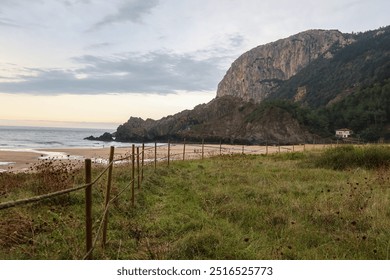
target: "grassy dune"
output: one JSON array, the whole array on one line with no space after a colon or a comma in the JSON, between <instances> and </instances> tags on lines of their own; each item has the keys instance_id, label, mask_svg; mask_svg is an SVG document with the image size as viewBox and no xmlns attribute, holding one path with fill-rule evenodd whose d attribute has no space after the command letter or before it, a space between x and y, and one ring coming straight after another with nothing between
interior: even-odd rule
<instances>
[{"instance_id":1,"label":"grassy dune","mask_svg":"<svg viewBox=\"0 0 390 280\"><path fill-rule=\"evenodd\" d=\"M130 190L126 190L112 206L110 214L107 248L103 250L99 243L94 252L94 258L101 259L390 259L390 239L388 233L390 229L390 146L369 148L342 147L321 152L291 153L262 156L245 155L225 156L202 160L174 161L168 169L162 162L155 172L152 167L146 169L142 189L136 191L136 208L130 207ZM36 204L0 211L0 259L81 259L84 254L84 216L83 191ZM0 187L1 201L35 195L44 175L38 174L0 174ZM103 179L94 190L94 229L97 230L103 207L105 183ZM130 167L125 165L114 169L113 196L130 182ZM82 172L63 167L60 172L68 183L82 183ZM348 161L351 153L356 155L367 154L366 159L357 164L356 160ZM58 182L58 178L52 180L52 175L45 175L48 185ZM331 165L342 156L348 163ZM367 165L367 161L377 161L381 163ZM381 149L379 153L368 149ZM100 168L94 168L95 176Z\"/></svg>"}]
</instances>

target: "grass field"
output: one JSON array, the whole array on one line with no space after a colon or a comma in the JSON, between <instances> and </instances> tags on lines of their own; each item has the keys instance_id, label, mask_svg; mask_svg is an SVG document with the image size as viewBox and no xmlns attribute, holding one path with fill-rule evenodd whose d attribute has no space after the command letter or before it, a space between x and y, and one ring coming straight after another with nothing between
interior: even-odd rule
<instances>
[{"instance_id":1,"label":"grass field","mask_svg":"<svg viewBox=\"0 0 390 280\"><path fill-rule=\"evenodd\" d=\"M364 148L344 147L323 151L289 153L268 155L228 155L201 160L173 161L169 168L161 162L155 170L151 167L146 168L141 190L137 190L135 209L130 206L130 190L126 190L112 205L109 216L108 243L104 251L99 242L94 251L94 258L99 259L390 259L390 146ZM0 211L0 259L80 259L85 255L84 212L84 193L82 191L34 204ZM82 172L64 167L59 171L45 174L43 170L35 174L0 174L0 193L1 201L30 196L84 182ZM103 179L93 190L93 204L94 230L98 228L103 208L105 183ZM114 167L113 195L119 192L131 179L129 166ZM94 176L102 169L94 168ZM349 162L341 163L340 157ZM49 166L41 170L55 169Z\"/></svg>"}]
</instances>

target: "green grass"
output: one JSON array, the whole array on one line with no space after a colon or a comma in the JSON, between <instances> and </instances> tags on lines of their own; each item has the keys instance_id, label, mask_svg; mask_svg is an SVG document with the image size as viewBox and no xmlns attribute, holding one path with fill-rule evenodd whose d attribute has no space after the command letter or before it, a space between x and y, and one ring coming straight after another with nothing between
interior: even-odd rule
<instances>
[{"instance_id":1,"label":"green grass","mask_svg":"<svg viewBox=\"0 0 390 280\"><path fill-rule=\"evenodd\" d=\"M356 168L360 167L364 168L373 169L383 167L390 167L390 146L379 145L367 146L360 146L346 145L326 150L316 161L317 166L338 169Z\"/></svg>"},{"instance_id":2,"label":"green grass","mask_svg":"<svg viewBox=\"0 0 390 280\"><path fill-rule=\"evenodd\" d=\"M317 153L295 153L266 156L236 155L202 160L171 162L169 169L162 162L155 172L151 166L146 169L142 189L136 192L136 208L130 207L130 190L126 191L111 207L108 236L109 241L104 251L98 243L93 256L98 259L389 259L390 249L390 238L388 234L390 227L390 178L388 166L384 165L377 168L351 167L335 170L332 166L320 167L317 163L320 158L327 155L329 151ZM84 254L84 218L83 191L62 198L33 205L0 211L0 259L80 259ZM114 168L113 195L126 186L130 179L128 166ZM104 180L94 190L94 220L98 219L103 208ZM25 184L24 191L16 188L6 190L6 198L1 197L1 202L13 197L33 193ZM17 180L26 181L32 175L15 175ZM0 178L0 187L5 185L4 177L4 173ZM82 181L82 175L75 175L75 182ZM95 231L100 222L94 224Z\"/></svg>"}]
</instances>

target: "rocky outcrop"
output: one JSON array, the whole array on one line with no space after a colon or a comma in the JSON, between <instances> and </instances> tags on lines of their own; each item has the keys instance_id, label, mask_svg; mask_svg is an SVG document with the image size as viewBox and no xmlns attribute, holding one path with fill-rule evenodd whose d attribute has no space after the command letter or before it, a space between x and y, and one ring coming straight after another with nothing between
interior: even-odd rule
<instances>
[{"instance_id":1,"label":"rocky outcrop","mask_svg":"<svg viewBox=\"0 0 390 280\"><path fill-rule=\"evenodd\" d=\"M333 57L333 52L351 43L350 36L344 34L336 30L324 31L326 30L309 30L278 41L257 47L241 55L231 66L218 86L217 97L229 95L241 98L246 101L252 101L259 103L278 89L281 82L289 79L320 56L327 58Z\"/></svg>"},{"instance_id":2,"label":"rocky outcrop","mask_svg":"<svg viewBox=\"0 0 390 280\"><path fill-rule=\"evenodd\" d=\"M312 140L312 135L304 128L287 112L279 108L271 108L266 112L265 117L259 119L249 120L248 116L252 114L257 105L252 102L246 102L239 98L229 96L225 96L213 100L207 104L202 104L197 106L192 110L186 110L171 116L166 117L159 120L144 119L131 117L127 122L119 126L115 134L116 141L129 142L174 141L181 141L184 139L191 141L201 141L202 139L208 142L241 143L251 144L260 143L301 143Z\"/></svg>"},{"instance_id":3,"label":"rocky outcrop","mask_svg":"<svg viewBox=\"0 0 390 280\"><path fill-rule=\"evenodd\" d=\"M114 141L113 135L111 133L105 132L104 134L98 137L95 137L91 135L91 136L84 138L84 140L88 140L101 141L109 142Z\"/></svg>"}]
</instances>

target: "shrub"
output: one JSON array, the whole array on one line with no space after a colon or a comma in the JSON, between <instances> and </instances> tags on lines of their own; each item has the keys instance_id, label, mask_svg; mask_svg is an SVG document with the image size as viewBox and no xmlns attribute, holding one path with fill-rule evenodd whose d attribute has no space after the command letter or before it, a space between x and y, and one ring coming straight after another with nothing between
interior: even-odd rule
<instances>
[{"instance_id":1,"label":"shrub","mask_svg":"<svg viewBox=\"0 0 390 280\"><path fill-rule=\"evenodd\" d=\"M328 149L318 157L315 160L315 164L319 167L331 168L337 170L344 170L350 168L358 168L358 167L370 169L381 168L385 168L390 167L390 146L359 146L347 145Z\"/></svg>"}]
</instances>

